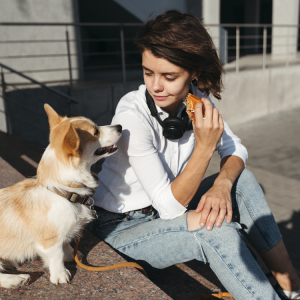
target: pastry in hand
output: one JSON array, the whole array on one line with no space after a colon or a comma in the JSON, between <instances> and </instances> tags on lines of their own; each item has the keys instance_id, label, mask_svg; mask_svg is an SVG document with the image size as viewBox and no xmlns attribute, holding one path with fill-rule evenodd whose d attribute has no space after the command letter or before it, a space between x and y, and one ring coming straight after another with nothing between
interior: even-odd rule
<instances>
[{"instance_id":1,"label":"pastry in hand","mask_svg":"<svg viewBox=\"0 0 300 300\"><path fill-rule=\"evenodd\" d=\"M190 93L187 96L186 100L183 102L186 106L186 111L188 115L189 118L193 121L195 121L195 112L194 110L197 103L200 102L202 103L202 109L203 117L205 117L205 109L204 104L202 100L196 96Z\"/></svg>"}]
</instances>

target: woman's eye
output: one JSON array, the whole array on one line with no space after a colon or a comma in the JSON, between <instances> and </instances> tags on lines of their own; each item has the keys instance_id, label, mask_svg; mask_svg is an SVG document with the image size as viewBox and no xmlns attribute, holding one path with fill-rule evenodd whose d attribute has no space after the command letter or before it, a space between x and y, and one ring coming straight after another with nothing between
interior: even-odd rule
<instances>
[{"instance_id":1,"label":"woman's eye","mask_svg":"<svg viewBox=\"0 0 300 300\"><path fill-rule=\"evenodd\" d=\"M169 81L174 81L175 79L176 78L171 78L167 77L165 78Z\"/></svg>"},{"instance_id":2,"label":"woman's eye","mask_svg":"<svg viewBox=\"0 0 300 300\"><path fill-rule=\"evenodd\" d=\"M99 129L97 128L95 128L94 136L98 136L99 132Z\"/></svg>"},{"instance_id":3,"label":"woman's eye","mask_svg":"<svg viewBox=\"0 0 300 300\"><path fill-rule=\"evenodd\" d=\"M153 75L151 74L153 73L149 73L145 72L144 75L149 76Z\"/></svg>"}]
</instances>

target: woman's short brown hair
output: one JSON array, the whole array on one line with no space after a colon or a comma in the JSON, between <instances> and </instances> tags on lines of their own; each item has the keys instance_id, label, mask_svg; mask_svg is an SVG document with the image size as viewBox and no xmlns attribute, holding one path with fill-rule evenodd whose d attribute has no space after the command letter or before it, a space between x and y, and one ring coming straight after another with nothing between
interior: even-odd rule
<instances>
[{"instance_id":1,"label":"woman's short brown hair","mask_svg":"<svg viewBox=\"0 0 300 300\"><path fill-rule=\"evenodd\" d=\"M200 20L191 14L187 14L174 10L169 10L153 19L155 20L148 19L137 36L135 42L142 53L146 50L150 50L154 56L165 59L174 64L192 72L196 72L198 79L198 88L208 96L211 92L216 99L221 99L220 93L222 88L222 74L224 72L211 37L203 26Z\"/></svg>"}]
</instances>

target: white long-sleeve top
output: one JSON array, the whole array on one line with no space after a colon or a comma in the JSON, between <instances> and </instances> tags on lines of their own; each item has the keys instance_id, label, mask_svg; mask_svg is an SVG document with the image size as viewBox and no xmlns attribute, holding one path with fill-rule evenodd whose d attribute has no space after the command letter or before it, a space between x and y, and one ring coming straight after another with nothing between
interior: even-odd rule
<instances>
[{"instance_id":1,"label":"white long-sleeve top","mask_svg":"<svg viewBox=\"0 0 300 300\"><path fill-rule=\"evenodd\" d=\"M186 207L179 203L172 194L171 187L172 181L183 171L191 156L195 145L194 130L186 131L180 140L167 140L163 135L163 129L156 119L152 117L146 102L145 91L145 85L141 85L137 91L133 91L125 95L119 102L112 124L122 124L123 132L118 144L118 152L106 159L103 165L102 170L98 175L99 179L99 185L94 196L95 204L109 211L122 213L143 208L151 205L159 212L161 219L172 219L181 215L186 211ZM224 122L225 127L221 140L216 147L221 159L229 155L239 156L246 163L248 155L246 148L242 145L240 139L232 133L228 125ZM170 115L156 105L159 116L163 120ZM193 93L200 98L205 96L197 89L192 87ZM177 111L177 116L181 116L181 111L186 108L182 102Z\"/></svg>"}]
</instances>

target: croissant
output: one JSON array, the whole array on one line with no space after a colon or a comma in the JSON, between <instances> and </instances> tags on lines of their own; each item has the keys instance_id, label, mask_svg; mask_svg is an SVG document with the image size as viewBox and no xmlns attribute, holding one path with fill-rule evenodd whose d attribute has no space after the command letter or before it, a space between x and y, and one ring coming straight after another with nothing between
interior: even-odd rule
<instances>
[{"instance_id":1,"label":"croissant","mask_svg":"<svg viewBox=\"0 0 300 300\"><path fill-rule=\"evenodd\" d=\"M202 109L203 117L205 117L205 108L202 100L196 96L190 93L187 96L186 100L183 102L186 106L186 111L188 115L189 118L193 121L195 121L195 114L194 108L195 110L196 103L200 102L203 104Z\"/></svg>"}]
</instances>

